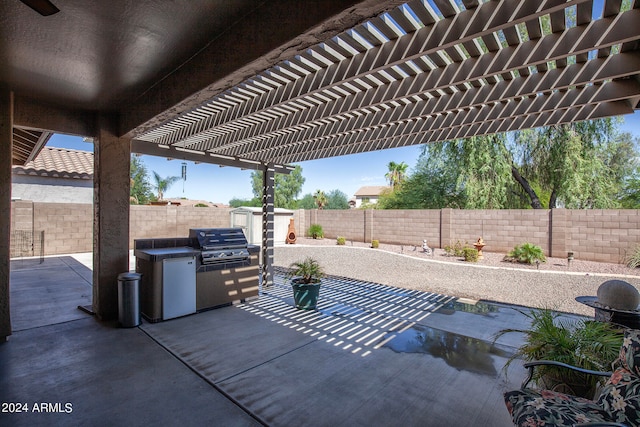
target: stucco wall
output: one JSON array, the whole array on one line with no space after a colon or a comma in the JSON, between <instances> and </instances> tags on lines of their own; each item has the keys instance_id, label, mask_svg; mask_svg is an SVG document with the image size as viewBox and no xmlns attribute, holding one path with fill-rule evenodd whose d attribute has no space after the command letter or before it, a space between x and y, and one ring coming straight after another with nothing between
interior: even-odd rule
<instances>
[{"instance_id":1,"label":"stucco wall","mask_svg":"<svg viewBox=\"0 0 640 427\"><path fill-rule=\"evenodd\" d=\"M341 236L348 240L369 242L373 239L388 243L420 246L425 238L431 247L441 248L457 241L473 243L481 235L487 244L485 251L506 253L515 246L527 242L539 245L548 256L565 257L569 250L579 259L618 263L623 261L625 255L640 243L640 210L465 210L443 209L439 210L297 210L293 216L298 237L304 236L309 226L316 223L322 225L326 238L331 239ZM11 229L45 231L45 255L92 251L92 204L40 203L16 201L11 204ZM180 206L130 206L130 248L136 238L186 237L190 228L203 227L230 227L230 208L204 208Z\"/></svg>"}]
</instances>

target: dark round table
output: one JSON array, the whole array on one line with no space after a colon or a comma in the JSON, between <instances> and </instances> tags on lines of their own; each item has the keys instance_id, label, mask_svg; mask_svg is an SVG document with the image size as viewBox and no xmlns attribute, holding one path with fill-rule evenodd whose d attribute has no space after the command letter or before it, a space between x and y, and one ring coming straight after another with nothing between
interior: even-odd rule
<instances>
[{"instance_id":1,"label":"dark round table","mask_svg":"<svg viewBox=\"0 0 640 427\"><path fill-rule=\"evenodd\" d=\"M613 323L634 329L640 329L640 310L619 310L600 304L595 296L581 296L575 298L576 301L591 307L595 309L595 320L605 322Z\"/></svg>"}]
</instances>

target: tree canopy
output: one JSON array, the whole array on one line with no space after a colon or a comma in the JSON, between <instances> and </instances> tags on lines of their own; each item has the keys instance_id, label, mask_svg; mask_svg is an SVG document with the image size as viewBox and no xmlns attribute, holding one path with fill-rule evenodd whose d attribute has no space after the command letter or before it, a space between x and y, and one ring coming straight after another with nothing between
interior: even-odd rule
<instances>
[{"instance_id":1,"label":"tree canopy","mask_svg":"<svg viewBox=\"0 0 640 427\"><path fill-rule=\"evenodd\" d=\"M302 166L296 165L293 171L289 174L275 174L274 201L275 207L290 209L297 209L297 204L296 199L300 193L305 180L302 174ZM252 189L255 199L261 201L263 189L263 175L261 171L255 171L251 173Z\"/></svg>"},{"instance_id":2,"label":"tree canopy","mask_svg":"<svg viewBox=\"0 0 640 427\"><path fill-rule=\"evenodd\" d=\"M397 191L381 196L380 208L438 208L447 207L473 209L530 208L548 208L563 207L580 209L593 208L638 207L638 151L629 134L617 132L618 119L608 118L511 133L476 137L425 145L414 172Z\"/></svg>"},{"instance_id":3,"label":"tree canopy","mask_svg":"<svg viewBox=\"0 0 640 427\"><path fill-rule=\"evenodd\" d=\"M147 179L147 171L145 165L138 156L132 155L130 162L130 204L146 204L154 198L151 185Z\"/></svg>"}]
</instances>

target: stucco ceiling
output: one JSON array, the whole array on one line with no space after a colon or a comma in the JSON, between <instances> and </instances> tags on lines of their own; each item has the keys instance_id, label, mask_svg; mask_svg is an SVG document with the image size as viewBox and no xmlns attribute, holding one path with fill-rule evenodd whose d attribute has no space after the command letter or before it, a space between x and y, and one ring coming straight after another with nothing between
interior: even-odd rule
<instances>
[{"instance_id":1,"label":"stucco ceiling","mask_svg":"<svg viewBox=\"0 0 640 427\"><path fill-rule=\"evenodd\" d=\"M226 164L280 164L449 139L631 113L640 101L640 10L637 2L605 0L603 10L594 10L593 0L480 1L476 0L348 1L252 1L53 0L60 12L44 18L17 0L0 2L0 81L15 92L16 127L91 134L82 124L91 123L94 113L115 112L120 118L120 133L134 138L133 151Z\"/></svg>"},{"instance_id":2,"label":"stucco ceiling","mask_svg":"<svg viewBox=\"0 0 640 427\"><path fill-rule=\"evenodd\" d=\"M301 2L297 0L262 1L252 0L52 0L59 12L46 17L41 15L18 0L0 1L0 84L14 92L15 127L91 136L96 113L112 113L120 115L121 134L131 136L192 109L203 101L286 58L299 53L325 36L331 36L360 21L372 13L378 13L395 3L377 0L326 0L315 2Z\"/></svg>"}]
</instances>

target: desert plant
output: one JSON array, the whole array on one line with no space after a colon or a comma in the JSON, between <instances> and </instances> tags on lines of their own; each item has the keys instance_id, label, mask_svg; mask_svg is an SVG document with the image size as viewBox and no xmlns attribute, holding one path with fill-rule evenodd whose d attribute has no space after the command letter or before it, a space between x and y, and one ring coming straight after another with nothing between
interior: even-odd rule
<instances>
[{"instance_id":1,"label":"desert plant","mask_svg":"<svg viewBox=\"0 0 640 427\"><path fill-rule=\"evenodd\" d=\"M345 237L337 237L337 245L344 245L346 244L346 240Z\"/></svg>"},{"instance_id":2,"label":"desert plant","mask_svg":"<svg viewBox=\"0 0 640 427\"><path fill-rule=\"evenodd\" d=\"M455 243L447 245L444 246L445 255L450 256L463 257L464 255L464 248L469 246L465 243L464 245L459 239Z\"/></svg>"},{"instance_id":3,"label":"desert plant","mask_svg":"<svg viewBox=\"0 0 640 427\"><path fill-rule=\"evenodd\" d=\"M307 234L313 238L314 239L319 239L324 237L323 230L322 226L319 224L311 224L307 232Z\"/></svg>"},{"instance_id":4,"label":"desert plant","mask_svg":"<svg viewBox=\"0 0 640 427\"><path fill-rule=\"evenodd\" d=\"M193 206L195 207L210 207L206 204L202 203L198 203Z\"/></svg>"},{"instance_id":5,"label":"desert plant","mask_svg":"<svg viewBox=\"0 0 640 427\"><path fill-rule=\"evenodd\" d=\"M307 257L301 261L293 262L289 267L290 269L286 276L289 279L297 280L298 283L307 284L319 282L325 275L324 271L318 261L310 257Z\"/></svg>"},{"instance_id":6,"label":"desert plant","mask_svg":"<svg viewBox=\"0 0 640 427\"><path fill-rule=\"evenodd\" d=\"M474 248L470 247L464 247L463 252L465 261L470 262L477 262L478 260L478 250Z\"/></svg>"},{"instance_id":7,"label":"desert plant","mask_svg":"<svg viewBox=\"0 0 640 427\"><path fill-rule=\"evenodd\" d=\"M527 330L515 329L502 329L495 337L493 342L506 333L517 332L525 335L525 342L505 364L505 369L516 359L522 359L526 361L551 360L590 370L601 371L610 371L622 344L623 332L611 323L571 318L560 319L560 314L548 309L536 309L529 312L520 312L531 319L531 328ZM544 388L592 398L601 378L599 378L552 366L542 366L536 372L534 379Z\"/></svg>"},{"instance_id":8,"label":"desert plant","mask_svg":"<svg viewBox=\"0 0 640 427\"><path fill-rule=\"evenodd\" d=\"M542 262L546 262L546 258L542 250L539 246L528 243L524 243L524 244L517 246L510 252L504 257L504 261L523 263L529 264L533 264L537 261Z\"/></svg>"},{"instance_id":9,"label":"desert plant","mask_svg":"<svg viewBox=\"0 0 640 427\"><path fill-rule=\"evenodd\" d=\"M296 308L308 310L316 308L321 286L321 280L325 275L324 271L317 260L307 256L304 260L292 263L289 267L290 269L286 276L291 282L293 293L294 304Z\"/></svg>"},{"instance_id":10,"label":"desert plant","mask_svg":"<svg viewBox=\"0 0 640 427\"><path fill-rule=\"evenodd\" d=\"M636 268L640 267L640 245L637 245L632 252L625 257L625 263L628 267L632 268Z\"/></svg>"},{"instance_id":11,"label":"desert plant","mask_svg":"<svg viewBox=\"0 0 640 427\"><path fill-rule=\"evenodd\" d=\"M371 246L373 248L379 248L379 240L375 239L373 241L372 239Z\"/></svg>"}]
</instances>

